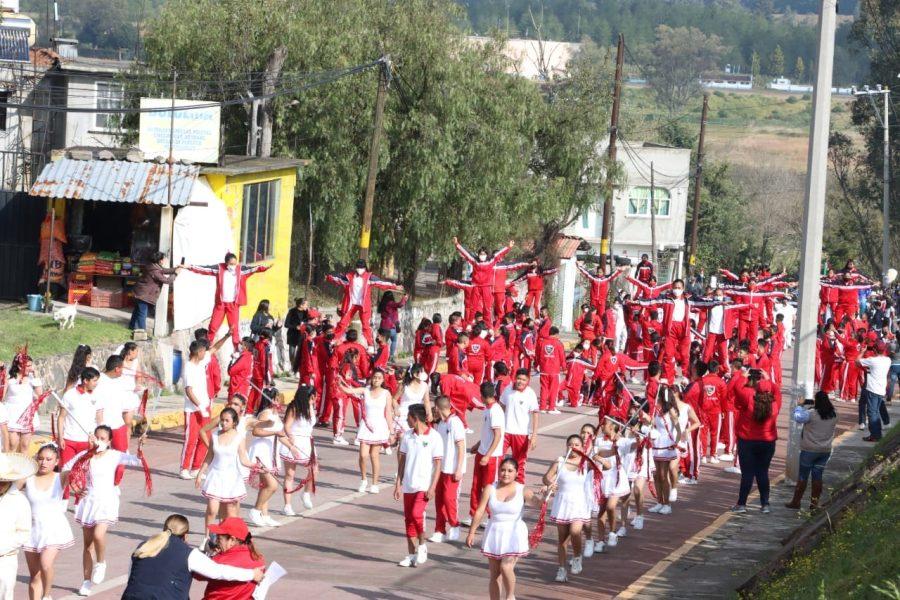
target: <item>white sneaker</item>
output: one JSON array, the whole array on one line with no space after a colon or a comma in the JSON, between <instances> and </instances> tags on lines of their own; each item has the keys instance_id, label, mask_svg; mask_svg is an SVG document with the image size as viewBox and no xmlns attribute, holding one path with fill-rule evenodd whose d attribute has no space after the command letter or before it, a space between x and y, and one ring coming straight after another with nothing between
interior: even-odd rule
<instances>
[{"instance_id":1,"label":"white sneaker","mask_svg":"<svg viewBox=\"0 0 900 600\"><path fill-rule=\"evenodd\" d=\"M356 438L353 443L353 445L358 447L362 444L361 443L359 439L360 438Z\"/></svg>"},{"instance_id":2,"label":"white sneaker","mask_svg":"<svg viewBox=\"0 0 900 600\"><path fill-rule=\"evenodd\" d=\"M284 506L282 513L286 516L291 517L296 516L297 513L294 510L290 504Z\"/></svg>"},{"instance_id":3,"label":"white sneaker","mask_svg":"<svg viewBox=\"0 0 900 600\"><path fill-rule=\"evenodd\" d=\"M709 463L712 464L718 464L721 462L720 459L714 456L709 458Z\"/></svg>"},{"instance_id":4,"label":"white sneaker","mask_svg":"<svg viewBox=\"0 0 900 600\"><path fill-rule=\"evenodd\" d=\"M377 494L381 491L378 485L372 484L369 488L369 493L373 494Z\"/></svg>"},{"instance_id":5,"label":"white sneaker","mask_svg":"<svg viewBox=\"0 0 900 600\"><path fill-rule=\"evenodd\" d=\"M473 517L469 516L462 519L461 519L460 523L465 526L471 526L472 522L472 518Z\"/></svg>"},{"instance_id":6,"label":"white sneaker","mask_svg":"<svg viewBox=\"0 0 900 600\"><path fill-rule=\"evenodd\" d=\"M648 510L648 512L653 513L659 513L661 510L663 506L661 503L657 503L652 507Z\"/></svg>"},{"instance_id":7,"label":"white sneaker","mask_svg":"<svg viewBox=\"0 0 900 600\"><path fill-rule=\"evenodd\" d=\"M333 445L344 446L348 446L349 442L342 436L335 436L332 441Z\"/></svg>"},{"instance_id":8,"label":"white sneaker","mask_svg":"<svg viewBox=\"0 0 900 600\"><path fill-rule=\"evenodd\" d=\"M275 527L279 527L283 524L281 522L277 521L269 515L265 514L267 515L262 515L263 519L267 526Z\"/></svg>"},{"instance_id":9,"label":"white sneaker","mask_svg":"<svg viewBox=\"0 0 900 600\"><path fill-rule=\"evenodd\" d=\"M251 524L257 527L266 527L267 524L260 511L254 508L249 510L248 514Z\"/></svg>"},{"instance_id":10,"label":"white sneaker","mask_svg":"<svg viewBox=\"0 0 900 600\"><path fill-rule=\"evenodd\" d=\"M724 469L725 472L735 474L741 474L741 471L739 467L733 466L729 466Z\"/></svg>"},{"instance_id":11,"label":"white sneaker","mask_svg":"<svg viewBox=\"0 0 900 600\"><path fill-rule=\"evenodd\" d=\"M553 415L557 415L562 414L560 410L555 409L554 410L550 410L547 414Z\"/></svg>"},{"instance_id":12,"label":"white sneaker","mask_svg":"<svg viewBox=\"0 0 900 600\"><path fill-rule=\"evenodd\" d=\"M361 492L366 492L368 485L368 483L366 479L362 480L361 481L358 487L358 492L363 493Z\"/></svg>"},{"instance_id":13,"label":"white sneaker","mask_svg":"<svg viewBox=\"0 0 900 600\"><path fill-rule=\"evenodd\" d=\"M192 478L189 470L187 469L182 469L179 474L180 478L184 480L188 480Z\"/></svg>"},{"instance_id":14,"label":"white sneaker","mask_svg":"<svg viewBox=\"0 0 900 600\"><path fill-rule=\"evenodd\" d=\"M594 555L594 544L593 540L585 540L582 556L588 558Z\"/></svg>"},{"instance_id":15,"label":"white sneaker","mask_svg":"<svg viewBox=\"0 0 900 600\"><path fill-rule=\"evenodd\" d=\"M467 428L465 431L466 434L473 434L474 432L475 431L470 428Z\"/></svg>"},{"instance_id":16,"label":"white sneaker","mask_svg":"<svg viewBox=\"0 0 900 600\"><path fill-rule=\"evenodd\" d=\"M83 596L85 597L90 595L91 593L92 584L90 580L84 580L82 584L77 593L79 596Z\"/></svg>"},{"instance_id":17,"label":"white sneaker","mask_svg":"<svg viewBox=\"0 0 900 600\"><path fill-rule=\"evenodd\" d=\"M605 546L603 542L595 541L593 542L594 546L594 552L595 554L599 554L604 552Z\"/></svg>"},{"instance_id":18,"label":"white sneaker","mask_svg":"<svg viewBox=\"0 0 900 600\"><path fill-rule=\"evenodd\" d=\"M199 473L200 472L199 469L195 469L188 472L190 473L190 477L191 479L195 479Z\"/></svg>"},{"instance_id":19,"label":"white sneaker","mask_svg":"<svg viewBox=\"0 0 900 600\"><path fill-rule=\"evenodd\" d=\"M91 582L94 584L99 584L103 582L105 578L106 572L106 566L107 566L105 562L98 562L93 565L91 576Z\"/></svg>"},{"instance_id":20,"label":"white sneaker","mask_svg":"<svg viewBox=\"0 0 900 600\"><path fill-rule=\"evenodd\" d=\"M669 501L673 502L677 501L678 492L678 488L674 488L670 490L670 494Z\"/></svg>"},{"instance_id":21,"label":"white sneaker","mask_svg":"<svg viewBox=\"0 0 900 600\"><path fill-rule=\"evenodd\" d=\"M305 491L302 495L302 503L304 507L308 510L313 508L313 503L311 498L311 494Z\"/></svg>"},{"instance_id":22,"label":"white sneaker","mask_svg":"<svg viewBox=\"0 0 900 600\"><path fill-rule=\"evenodd\" d=\"M699 482L697 478L692 478L694 477L690 478L685 482L688 485L698 485Z\"/></svg>"},{"instance_id":23,"label":"white sneaker","mask_svg":"<svg viewBox=\"0 0 900 600\"><path fill-rule=\"evenodd\" d=\"M734 460L734 456L728 453L724 453L719 456L719 460L722 461L732 461Z\"/></svg>"},{"instance_id":24,"label":"white sneaker","mask_svg":"<svg viewBox=\"0 0 900 600\"><path fill-rule=\"evenodd\" d=\"M416 554L406 556L406 557L398 563L398 566L405 567L416 567Z\"/></svg>"},{"instance_id":25,"label":"white sneaker","mask_svg":"<svg viewBox=\"0 0 900 600\"><path fill-rule=\"evenodd\" d=\"M644 516L640 515L634 518L631 523L632 527L637 530L643 529L644 521Z\"/></svg>"},{"instance_id":26,"label":"white sneaker","mask_svg":"<svg viewBox=\"0 0 900 600\"><path fill-rule=\"evenodd\" d=\"M568 579L565 567L559 567L555 579L556 582L567 582Z\"/></svg>"},{"instance_id":27,"label":"white sneaker","mask_svg":"<svg viewBox=\"0 0 900 600\"><path fill-rule=\"evenodd\" d=\"M858 426L859 431L860 430L864 430L866 429L866 425L864 423L860 423Z\"/></svg>"},{"instance_id":28,"label":"white sneaker","mask_svg":"<svg viewBox=\"0 0 900 600\"><path fill-rule=\"evenodd\" d=\"M391 447L389 446L385 448L385 455L389 455L388 456L392 455L393 452Z\"/></svg>"},{"instance_id":29,"label":"white sneaker","mask_svg":"<svg viewBox=\"0 0 900 600\"><path fill-rule=\"evenodd\" d=\"M451 527L448 532L447 537L447 541L458 541L460 538L460 527Z\"/></svg>"},{"instance_id":30,"label":"white sneaker","mask_svg":"<svg viewBox=\"0 0 900 600\"><path fill-rule=\"evenodd\" d=\"M620 538L622 537L626 537L627 535L627 530L626 528L623 524L618 530L615 535Z\"/></svg>"},{"instance_id":31,"label":"white sneaker","mask_svg":"<svg viewBox=\"0 0 900 600\"><path fill-rule=\"evenodd\" d=\"M611 532L611 533L608 534L607 542L607 546L609 547L613 547L617 546L618 537L617 534Z\"/></svg>"},{"instance_id":32,"label":"white sneaker","mask_svg":"<svg viewBox=\"0 0 900 600\"><path fill-rule=\"evenodd\" d=\"M444 540L444 536L443 534L439 532L435 532L432 536L428 538L429 543L430 542L437 543L442 543Z\"/></svg>"},{"instance_id":33,"label":"white sneaker","mask_svg":"<svg viewBox=\"0 0 900 600\"><path fill-rule=\"evenodd\" d=\"M571 566L571 573L574 575L579 575L582 571L582 557L578 556L572 559Z\"/></svg>"},{"instance_id":34,"label":"white sneaker","mask_svg":"<svg viewBox=\"0 0 900 600\"><path fill-rule=\"evenodd\" d=\"M659 514L667 515L672 514L672 509L670 505L663 505L662 509L659 512Z\"/></svg>"},{"instance_id":35,"label":"white sneaker","mask_svg":"<svg viewBox=\"0 0 900 600\"><path fill-rule=\"evenodd\" d=\"M427 547L423 544L419 544L416 555L416 564L419 565L424 564L428 559L428 554Z\"/></svg>"},{"instance_id":36,"label":"white sneaker","mask_svg":"<svg viewBox=\"0 0 900 600\"><path fill-rule=\"evenodd\" d=\"M708 464L709 461L707 457L703 456L705 457L702 457L701 462L703 464Z\"/></svg>"},{"instance_id":37,"label":"white sneaker","mask_svg":"<svg viewBox=\"0 0 900 600\"><path fill-rule=\"evenodd\" d=\"M720 442L721 443L717 443L716 448L719 451L723 450L726 448L725 444Z\"/></svg>"}]
</instances>

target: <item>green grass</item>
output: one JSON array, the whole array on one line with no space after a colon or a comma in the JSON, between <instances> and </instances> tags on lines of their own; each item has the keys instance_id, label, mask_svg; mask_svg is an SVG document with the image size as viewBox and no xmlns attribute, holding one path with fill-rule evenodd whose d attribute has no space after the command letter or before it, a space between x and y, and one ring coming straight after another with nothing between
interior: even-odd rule
<instances>
[{"instance_id":1,"label":"green grass","mask_svg":"<svg viewBox=\"0 0 900 600\"><path fill-rule=\"evenodd\" d=\"M828 536L812 551L795 558L788 563L786 572L777 578L766 582L759 591L749 597L762 600L848 598L900 598L897 587L900 582L900 553L897 548L900 536L900 469L895 468L876 491L872 493L863 506L841 520L834 534ZM900 429L895 425L893 435L900 435Z\"/></svg>"},{"instance_id":2,"label":"green grass","mask_svg":"<svg viewBox=\"0 0 900 600\"><path fill-rule=\"evenodd\" d=\"M123 324L77 318L74 328L61 331L49 315L28 313L16 307L0 309L0 361L8 363L13 357L17 348L27 342L29 355L34 358L73 353L79 344L87 344L92 346L125 341L131 338L129 330Z\"/></svg>"}]
</instances>

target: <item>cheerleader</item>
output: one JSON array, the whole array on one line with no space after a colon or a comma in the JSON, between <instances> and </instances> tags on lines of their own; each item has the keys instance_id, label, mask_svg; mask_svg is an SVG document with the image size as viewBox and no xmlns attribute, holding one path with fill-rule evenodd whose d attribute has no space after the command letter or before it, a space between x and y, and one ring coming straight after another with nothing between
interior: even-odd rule
<instances>
[{"instance_id":1,"label":"cheerleader","mask_svg":"<svg viewBox=\"0 0 900 600\"><path fill-rule=\"evenodd\" d=\"M60 451L53 443L42 446L34 457L39 467L37 473L18 484L25 494L31 506L32 520L30 541L23 547L30 577L29 598L34 600L50 598L54 573L54 563L60 550L74 546L74 540L72 532L66 516L66 502L63 498L63 492L67 484L67 474L60 474L55 472L60 462Z\"/></svg>"},{"instance_id":2,"label":"cheerleader","mask_svg":"<svg viewBox=\"0 0 900 600\"><path fill-rule=\"evenodd\" d=\"M313 428L316 421L315 407L315 388L308 385L300 385L285 412L284 428L290 438L291 443L298 453L296 457L291 449L285 445L280 446L279 454L284 466L285 479L284 484L284 515L289 516L297 516L292 507L292 496L290 489L292 488L297 466L310 467L317 471L317 466L314 462L313 435ZM303 506L308 510L313 508L311 496L313 485L313 478L308 478L301 498Z\"/></svg>"},{"instance_id":3,"label":"cheerleader","mask_svg":"<svg viewBox=\"0 0 900 600\"><path fill-rule=\"evenodd\" d=\"M96 427L90 442L90 449L79 453L62 468L63 473L69 473L68 486L78 497L75 510L75 521L82 526L83 538L83 582L78 592L82 596L90 595L92 586L104 582L106 572L106 535L109 527L118 522L120 497L114 481L116 470L119 465L142 467L142 460L137 456L111 449L112 430L104 424ZM138 454L142 449L144 438L139 439ZM96 557L96 562L92 554L92 550Z\"/></svg>"},{"instance_id":4,"label":"cheerleader","mask_svg":"<svg viewBox=\"0 0 900 600\"><path fill-rule=\"evenodd\" d=\"M27 355L26 350L21 350L14 358L9 370L9 379L6 386L4 402L7 410L9 445L11 451L28 454L32 436L35 428L39 426L39 418L36 412L31 423L23 425L18 422L31 405L43 392L42 383L34 374L33 360Z\"/></svg>"},{"instance_id":5,"label":"cheerleader","mask_svg":"<svg viewBox=\"0 0 900 600\"><path fill-rule=\"evenodd\" d=\"M407 421L408 407L414 404L424 404L428 421L432 421L432 407L429 392L429 376L422 364L414 363L405 373L401 387L394 396L392 400L392 411L394 415L394 431L398 438L410 428Z\"/></svg>"},{"instance_id":6,"label":"cheerleader","mask_svg":"<svg viewBox=\"0 0 900 600\"><path fill-rule=\"evenodd\" d=\"M597 517L598 537L603 540L604 527L607 532L605 545L611 548L616 546L620 532L624 536L624 527L617 530L617 510L620 503L626 502L630 492L629 481L624 459L633 445L634 440L621 437L620 426L610 418L605 418L601 424L601 436L594 441L593 455L608 458L608 466L604 468L602 482L603 501L599 504ZM603 543L595 543L595 550L602 551Z\"/></svg>"},{"instance_id":7,"label":"cheerleader","mask_svg":"<svg viewBox=\"0 0 900 600\"><path fill-rule=\"evenodd\" d=\"M368 491L374 494L379 493L380 459L381 448L389 444L391 436L389 425L392 421L391 395L384 387L384 373L377 369L371 374L368 387L350 387L343 379L337 383L344 394L361 398L361 416L357 436L359 443L359 463L361 478L358 492L366 492L368 485L366 467L366 459L370 459L373 475L373 482Z\"/></svg>"},{"instance_id":8,"label":"cheerleader","mask_svg":"<svg viewBox=\"0 0 900 600\"><path fill-rule=\"evenodd\" d=\"M653 416L645 416L645 421L653 427L651 434L653 453L653 458L655 465L654 480L657 493L657 504L650 508L648 512L668 515L672 513L670 502L670 493L672 481L677 479L679 453L678 446L684 436L682 428L679 409L675 392L672 388L665 386L659 389L657 412Z\"/></svg>"},{"instance_id":9,"label":"cheerleader","mask_svg":"<svg viewBox=\"0 0 900 600\"><path fill-rule=\"evenodd\" d=\"M494 600L514 600L516 579L515 568L518 559L529 553L529 534L521 515L526 503L539 508L546 497L547 487L542 488L541 493L536 493L516 481L519 466L515 459L507 457L500 464L497 482L487 486L474 514L465 545L471 548L474 544L476 531L487 512L490 516L482 542L482 554L488 557L490 578L489 585L489 599Z\"/></svg>"},{"instance_id":10,"label":"cheerleader","mask_svg":"<svg viewBox=\"0 0 900 600\"><path fill-rule=\"evenodd\" d=\"M67 374L64 392L70 389L80 383L82 372L87 368L93 366L93 356L90 346L83 344L79 344L75 351L74 355Z\"/></svg>"},{"instance_id":11,"label":"cheerleader","mask_svg":"<svg viewBox=\"0 0 900 600\"><path fill-rule=\"evenodd\" d=\"M245 437L237 426L239 418L235 409L225 407L219 415L219 429L212 434L210 448L195 480L195 484L207 501L205 517L205 527L208 536L210 523L215 522L220 513L224 512L226 517L238 517L240 502L246 495L246 488L240 464L250 469L251 465L245 445Z\"/></svg>"},{"instance_id":12,"label":"cheerleader","mask_svg":"<svg viewBox=\"0 0 900 600\"><path fill-rule=\"evenodd\" d=\"M551 518L557 525L558 533L557 553L559 566L555 580L559 582L567 582L567 546L571 540L573 555L570 565L572 574L576 575L582 572L582 527L591 521L591 513L585 492L587 480L591 478L590 471L582 465L582 458L573 451L583 451L582 439L576 433L568 437L566 442L568 453L565 458L561 457L551 465L543 478L544 485L556 487L550 514Z\"/></svg>"},{"instance_id":13,"label":"cheerleader","mask_svg":"<svg viewBox=\"0 0 900 600\"><path fill-rule=\"evenodd\" d=\"M654 464L651 453L651 427L646 424L640 424L628 430L626 434L636 438L635 443L623 459L631 486L631 496L622 503L622 515L623 529L627 516L629 504L633 501L635 509L635 516L631 522L631 526L637 530L643 529L644 522L643 511L644 489L654 470ZM633 407L629 420L633 422L638 421L642 415L641 408Z\"/></svg>"},{"instance_id":14,"label":"cheerleader","mask_svg":"<svg viewBox=\"0 0 900 600\"><path fill-rule=\"evenodd\" d=\"M590 519L583 527L583 551L582 556L586 558L593 556L595 549L595 544L598 545L597 552L601 551L602 547L602 543L594 541L592 523ZM599 514L599 507L597 498L594 490L592 477L588 477L585 483L585 496L592 515ZM592 423L585 423L581 428L579 434L582 441L582 447L591 450L596 436L596 429ZM606 461L598 460L598 464L607 465Z\"/></svg>"},{"instance_id":15,"label":"cheerleader","mask_svg":"<svg viewBox=\"0 0 900 600\"><path fill-rule=\"evenodd\" d=\"M701 435L693 436L692 432L699 430L702 423L690 403L684 401L682 392L677 388L673 390L678 411L678 420L682 435L681 440L678 445L679 454L681 458L687 457L687 461L691 466L689 471L699 476L699 465L695 470L693 466L697 461L701 453L698 446ZM694 476L679 478L679 465L677 462L670 474L670 502L677 501L678 485L682 482L686 485L694 485L698 484L698 478Z\"/></svg>"},{"instance_id":16,"label":"cheerleader","mask_svg":"<svg viewBox=\"0 0 900 600\"><path fill-rule=\"evenodd\" d=\"M249 511L249 517L253 525L260 527L271 526L276 527L283 524L269 516L268 502L276 491L279 485L275 475L281 471L280 455L276 449L276 441L284 444L294 453L295 459L300 453L285 433L284 425L278 413L277 407L282 397L275 388L267 387L260 393L255 417L256 421L251 431L253 438L249 450L250 461L258 469L254 472L258 479L259 489L254 508Z\"/></svg>"}]
</instances>

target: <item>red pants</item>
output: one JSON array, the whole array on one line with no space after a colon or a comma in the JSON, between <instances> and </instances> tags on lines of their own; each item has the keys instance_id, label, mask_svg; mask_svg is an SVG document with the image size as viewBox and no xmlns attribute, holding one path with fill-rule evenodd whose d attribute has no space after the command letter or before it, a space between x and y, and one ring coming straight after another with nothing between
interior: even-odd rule
<instances>
[{"instance_id":1,"label":"red pants","mask_svg":"<svg viewBox=\"0 0 900 600\"><path fill-rule=\"evenodd\" d=\"M566 385L564 389L570 406L577 407L581 405L582 401L582 396L581 391L583 382L571 382L570 384Z\"/></svg>"},{"instance_id":2,"label":"red pants","mask_svg":"<svg viewBox=\"0 0 900 600\"><path fill-rule=\"evenodd\" d=\"M421 356L422 365L425 371L429 376L435 372L439 361L440 347L436 346L432 346L422 351Z\"/></svg>"},{"instance_id":3,"label":"red pants","mask_svg":"<svg viewBox=\"0 0 900 600\"><path fill-rule=\"evenodd\" d=\"M261 397L261 393L259 390L263 389L264 383L260 380L252 379L249 393L247 400L245 412L251 415L255 413L258 404Z\"/></svg>"},{"instance_id":4,"label":"red pants","mask_svg":"<svg viewBox=\"0 0 900 600\"><path fill-rule=\"evenodd\" d=\"M494 291L493 296L494 312L494 316L497 321L502 321L503 316L504 316L506 301L505 291L503 292Z\"/></svg>"},{"instance_id":5,"label":"red pants","mask_svg":"<svg viewBox=\"0 0 900 600\"><path fill-rule=\"evenodd\" d=\"M472 289L472 307L473 319L475 312L480 311L483 313L483 319L491 329L493 325L494 309L493 285L479 286Z\"/></svg>"},{"instance_id":6,"label":"red pants","mask_svg":"<svg viewBox=\"0 0 900 600\"><path fill-rule=\"evenodd\" d=\"M528 435L522 434L510 434L506 433L504 437L504 454L510 454L518 463L518 472L515 480L524 484L525 478L525 471L528 454L530 447L530 440Z\"/></svg>"},{"instance_id":7,"label":"red pants","mask_svg":"<svg viewBox=\"0 0 900 600\"><path fill-rule=\"evenodd\" d=\"M749 344L750 353L755 353L758 347L759 323L758 319L743 320L743 319L739 321L738 333L738 337L740 341L748 340Z\"/></svg>"},{"instance_id":8,"label":"red pants","mask_svg":"<svg viewBox=\"0 0 900 600\"><path fill-rule=\"evenodd\" d=\"M701 427L703 447L705 450L704 456L709 457L715 457L717 454L717 446L719 442L719 434L722 423L722 412L705 412L703 418L703 427Z\"/></svg>"},{"instance_id":9,"label":"red pants","mask_svg":"<svg viewBox=\"0 0 900 600\"><path fill-rule=\"evenodd\" d=\"M193 412L185 412L184 439L183 449L181 461L181 470L198 470L205 458L207 448L201 443L199 434L201 430L209 421L209 417L204 417L200 411Z\"/></svg>"},{"instance_id":10,"label":"red pants","mask_svg":"<svg viewBox=\"0 0 900 600\"><path fill-rule=\"evenodd\" d=\"M524 301L524 306L533 310L534 318L540 318L540 312L542 296L542 291L528 291Z\"/></svg>"},{"instance_id":11,"label":"red pants","mask_svg":"<svg viewBox=\"0 0 900 600\"><path fill-rule=\"evenodd\" d=\"M704 343L703 354L703 361L707 363L715 356L721 368L727 370L729 365L728 354L728 340L724 334L708 333Z\"/></svg>"},{"instance_id":12,"label":"red pants","mask_svg":"<svg viewBox=\"0 0 900 600\"><path fill-rule=\"evenodd\" d=\"M472 376L475 384L479 385L484 381L485 367L485 360L473 360L471 356L467 361L467 370Z\"/></svg>"},{"instance_id":13,"label":"red pants","mask_svg":"<svg viewBox=\"0 0 900 600\"><path fill-rule=\"evenodd\" d=\"M840 398L846 401L855 401L859 395L861 372L860 368L854 363L845 360L840 371Z\"/></svg>"},{"instance_id":14,"label":"red pants","mask_svg":"<svg viewBox=\"0 0 900 600\"><path fill-rule=\"evenodd\" d=\"M352 409L357 427L359 426L360 418L359 405L348 396L341 392L332 395L332 408L334 412L333 427L333 432L335 437L343 435L346 422L346 418L348 406L352 404Z\"/></svg>"},{"instance_id":15,"label":"red pants","mask_svg":"<svg viewBox=\"0 0 900 600\"><path fill-rule=\"evenodd\" d=\"M458 499L459 495L460 481L453 481L453 473L441 473L437 482L435 498L436 517L435 532L446 533L447 527L459 527L458 510Z\"/></svg>"},{"instance_id":16,"label":"red pants","mask_svg":"<svg viewBox=\"0 0 900 600\"><path fill-rule=\"evenodd\" d=\"M485 486L495 483L497 476L500 457L492 457L487 461L487 465L481 465L481 460L484 456L476 452L474 463L472 485L470 495L470 516L474 516L479 504L482 492Z\"/></svg>"},{"instance_id":17,"label":"red pants","mask_svg":"<svg viewBox=\"0 0 900 600\"><path fill-rule=\"evenodd\" d=\"M425 492L417 492L413 493L403 493L404 517L406 528L406 534L408 538L418 538L424 534L424 514L427 503L425 496Z\"/></svg>"},{"instance_id":18,"label":"red pants","mask_svg":"<svg viewBox=\"0 0 900 600\"><path fill-rule=\"evenodd\" d=\"M128 451L128 436L127 425L122 425L122 426L112 431L112 433L110 445L112 449L127 453ZM125 469L124 465L120 465L116 468L114 481L115 485L119 485L124 475Z\"/></svg>"},{"instance_id":19,"label":"red pants","mask_svg":"<svg viewBox=\"0 0 900 600\"><path fill-rule=\"evenodd\" d=\"M725 411L722 415L719 438L725 445L725 453L734 455L736 451L735 420L735 415L733 411Z\"/></svg>"},{"instance_id":20,"label":"red pants","mask_svg":"<svg viewBox=\"0 0 900 600\"><path fill-rule=\"evenodd\" d=\"M89 442L78 442L65 439L65 448L61 450L60 466L65 465L81 451L85 451L89 449Z\"/></svg>"},{"instance_id":21,"label":"red pants","mask_svg":"<svg viewBox=\"0 0 900 600\"><path fill-rule=\"evenodd\" d=\"M239 306L236 302L224 303L216 301L210 320L208 329L210 341L214 341L219 328L226 318L231 330L231 334L233 345L237 348L240 341L240 327Z\"/></svg>"},{"instance_id":22,"label":"red pants","mask_svg":"<svg viewBox=\"0 0 900 600\"><path fill-rule=\"evenodd\" d=\"M556 410L556 406L559 394L560 386L559 374L552 374L540 373L540 410Z\"/></svg>"},{"instance_id":23,"label":"red pants","mask_svg":"<svg viewBox=\"0 0 900 600\"><path fill-rule=\"evenodd\" d=\"M361 327L362 333L369 347L375 346L371 326L371 308L367 309L359 305L352 305L342 316L335 330L335 336L340 337L348 328L354 315L359 314L359 319Z\"/></svg>"},{"instance_id":24,"label":"red pants","mask_svg":"<svg viewBox=\"0 0 900 600\"><path fill-rule=\"evenodd\" d=\"M663 372L666 379L670 382L674 381L675 373L675 363L679 364L683 375L686 377L689 371L690 349L691 344L689 323L686 315L684 321L671 323L669 332L665 338L665 343L663 351Z\"/></svg>"}]
</instances>

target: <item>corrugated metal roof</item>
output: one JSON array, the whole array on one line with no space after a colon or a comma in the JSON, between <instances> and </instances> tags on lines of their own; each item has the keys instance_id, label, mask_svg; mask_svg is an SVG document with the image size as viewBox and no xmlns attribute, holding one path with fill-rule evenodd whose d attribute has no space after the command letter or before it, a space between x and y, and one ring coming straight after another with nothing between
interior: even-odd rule
<instances>
[{"instance_id":1,"label":"corrugated metal roof","mask_svg":"<svg viewBox=\"0 0 900 600\"><path fill-rule=\"evenodd\" d=\"M550 249L552 254L560 259L571 259L576 253L584 240L579 237L563 235L561 234L553 241Z\"/></svg>"},{"instance_id":2,"label":"corrugated metal roof","mask_svg":"<svg viewBox=\"0 0 900 600\"><path fill-rule=\"evenodd\" d=\"M30 195L41 197L168 205L168 165L152 162L138 162L111 160L80 160L64 158L47 164L41 172L30 191ZM199 166L174 164L172 175L172 206L183 206L189 203L193 185L199 173Z\"/></svg>"},{"instance_id":3,"label":"corrugated metal roof","mask_svg":"<svg viewBox=\"0 0 900 600\"><path fill-rule=\"evenodd\" d=\"M0 61L21 62L26 63L30 61L28 35L30 30L18 27L0 26Z\"/></svg>"}]
</instances>

